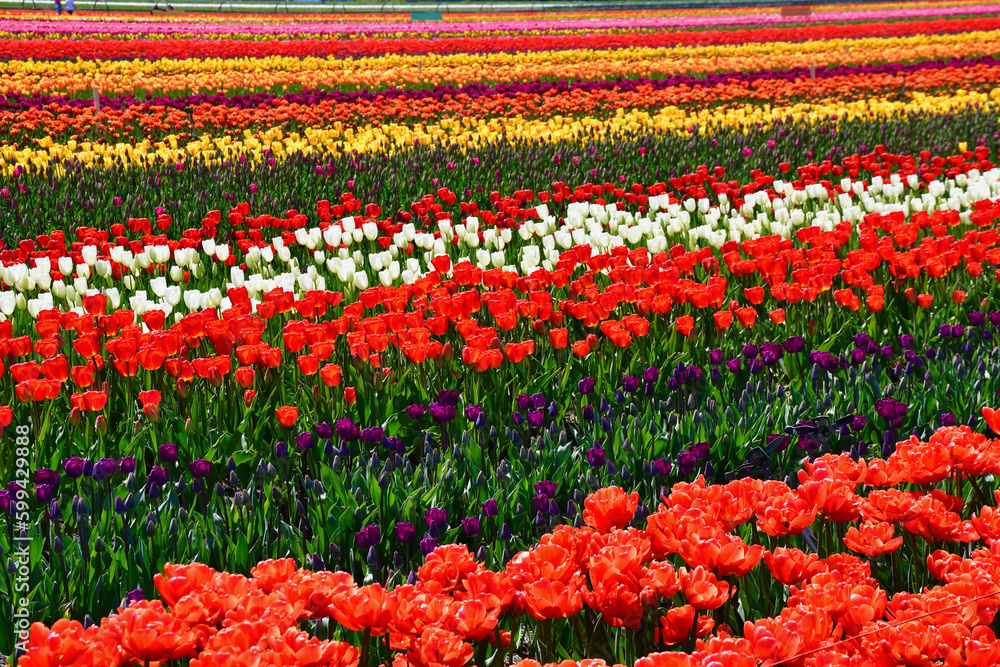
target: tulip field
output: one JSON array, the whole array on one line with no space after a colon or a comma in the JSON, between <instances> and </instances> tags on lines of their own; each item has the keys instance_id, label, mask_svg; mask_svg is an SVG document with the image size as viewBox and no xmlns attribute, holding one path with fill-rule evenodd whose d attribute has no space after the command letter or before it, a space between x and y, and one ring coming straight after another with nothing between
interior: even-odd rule
<instances>
[{"instance_id":1,"label":"tulip field","mask_svg":"<svg viewBox=\"0 0 1000 667\"><path fill-rule=\"evenodd\" d=\"M124 14L0 10L0 652L18 667L442 667L991 666L1000 658L1000 4L960 0L814 7L809 17L783 15L780 8L453 14L425 23L400 14Z\"/></svg>"}]
</instances>

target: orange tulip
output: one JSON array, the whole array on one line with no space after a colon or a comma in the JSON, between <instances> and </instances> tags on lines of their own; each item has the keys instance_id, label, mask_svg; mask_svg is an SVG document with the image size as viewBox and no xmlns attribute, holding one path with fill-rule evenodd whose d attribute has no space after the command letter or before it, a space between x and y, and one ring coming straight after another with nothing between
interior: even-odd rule
<instances>
[{"instance_id":1,"label":"orange tulip","mask_svg":"<svg viewBox=\"0 0 1000 667\"><path fill-rule=\"evenodd\" d=\"M550 343L554 349L563 349L567 346L568 340L568 330L564 328L554 328L549 330Z\"/></svg>"},{"instance_id":2,"label":"orange tulip","mask_svg":"<svg viewBox=\"0 0 1000 667\"><path fill-rule=\"evenodd\" d=\"M166 661L171 661L197 657L198 636L184 623L167 611L159 600L149 601L143 600L123 609L116 615L109 617L108 628L116 635L124 653L134 660L142 664Z\"/></svg>"},{"instance_id":3,"label":"orange tulip","mask_svg":"<svg viewBox=\"0 0 1000 667\"><path fill-rule=\"evenodd\" d=\"M871 557L877 557L886 553L890 553L899 549L903 542L903 536L893 538L894 528L892 524L881 522L866 521L860 528L851 527L844 536L843 541L851 551L862 553Z\"/></svg>"},{"instance_id":4,"label":"orange tulip","mask_svg":"<svg viewBox=\"0 0 1000 667\"><path fill-rule=\"evenodd\" d=\"M693 608L699 610L709 610L718 608L728 600L730 595L730 587L727 582L718 580L710 571L699 566L690 571L686 568L681 568L680 573L681 590L685 597Z\"/></svg>"},{"instance_id":5,"label":"orange tulip","mask_svg":"<svg viewBox=\"0 0 1000 667\"><path fill-rule=\"evenodd\" d=\"M346 592L330 605L329 612L331 616L347 629L354 631L370 631L372 636L381 636L387 631L389 622L393 616L394 603L392 597L381 585L376 583Z\"/></svg>"},{"instance_id":6,"label":"orange tulip","mask_svg":"<svg viewBox=\"0 0 1000 667\"><path fill-rule=\"evenodd\" d=\"M545 578L541 578L524 586L524 601L528 611L533 618L540 620L569 617L579 613L582 607L583 599L577 585L573 583L567 584L560 581L555 581Z\"/></svg>"},{"instance_id":7,"label":"orange tulip","mask_svg":"<svg viewBox=\"0 0 1000 667\"><path fill-rule=\"evenodd\" d=\"M982 414L988 426L995 434L1000 435L1000 414L993 409L988 407L982 407Z\"/></svg>"},{"instance_id":8,"label":"orange tulip","mask_svg":"<svg viewBox=\"0 0 1000 667\"><path fill-rule=\"evenodd\" d=\"M729 328L733 321L733 315L731 311L725 310L720 311L716 311L713 315L714 322L718 330L724 330Z\"/></svg>"},{"instance_id":9,"label":"orange tulip","mask_svg":"<svg viewBox=\"0 0 1000 667\"><path fill-rule=\"evenodd\" d=\"M694 320L692 316L682 316L677 319L676 326L676 330L684 336L689 336L692 332L694 328Z\"/></svg>"},{"instance_id":10,"label":"orange tulip","mask_svg":"<svg viewBox=\"0 0 1000 667\"><path fill-rule=\"evenodd\" d=\"M742 307L735 311L736 316L742 327L745 329L753 328L757 314L755 309L751 307Z\"/></svg>"},{"instance_id":11,"label":"orange tulip","mask_svg":"<svg viewBox=\"0 0 1000 667\"><path fill-rule=\"evenodd\" d=\"M603 488L591 494L585 499L583 515L584 521L601 533L608 533L628 525L635 513L639 499L638 493L634 492L630 495L620 488L612 486Z\"/></svg>"},{"instance_id":12,"label":"orange tulip","mask_svg":"<svg viewBox=\"0 0 1000 667\"><path fill-rule=\"evenodd\" d=\"M276 409L275 413L278 420L281 425L287 427L291 427L297 419L299 411L296 407L290 406L283 406Z\"/></svg>"},{"instance_id":13,"label":"orange tulip","mask_svg":"<svg viewBox=\"0 0 1000 667\"><path fill-rule=\"evenodd\" d=\"M666 615L660 618L659 641L666 645L682 644L690 637L692 625L695 621L696 611L692 605L683 605L683 606L671 608ZM709 633L714 627L715 623L711 616L703 615L698 615L697 620L698 624L697 637L701 637Z\"/></svg>"},{"instance_id":14,"label":"orange tulip","mask_svg":"<svg viewBox=\"0 0 1000 667\"><path fill-rule=\"evenodd\" d=\"M798 585L807 580L814 574L823 571L823 567L818 561L818 556L814 554L807 554L797 549L780 547L771 552L765 552L764 560L775 579L784 586Z\"/></svg>"}]
</instances>

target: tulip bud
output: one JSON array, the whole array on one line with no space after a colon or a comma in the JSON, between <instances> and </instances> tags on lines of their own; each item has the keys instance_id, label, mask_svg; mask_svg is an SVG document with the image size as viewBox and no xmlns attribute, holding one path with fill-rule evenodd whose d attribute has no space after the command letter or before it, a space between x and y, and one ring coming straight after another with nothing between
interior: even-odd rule
<instances>
[{"instance_id":1,"label":"tulip bud","mask_svg":"<svg viewBox=\"0 0 1000 667\"><path fill-rule=\"evenodd\" d=\"M190 385L187 381L182 378L178 378L176 382L177 393L183 398L185 398L189 396L191 390Z\"/></svg>"},{"instance_id":2,"label":"tulip bud","mask_svg":"<svg viewBox=\"0 0 1000 667\"><path fill-rule=\"evenodd\" d=\"M187 435L190 435L193 428L193 420L189 417L185 422L184 430Z\"/></svg>"},{"instance_id":3,"label":"tulip bud","mask_svg":"<svg viewBox=\"0 0 1000 667\"><path fill-rule=\"evenodd\" d=\"M143 407L143 413L149 421L157 421L159 416L158 406L148 404Z\"/></svg>"},{"instance_id":4,"label":"tulip bud","mask_svg":"<svg viewBox=\"0 0 1000 667\"><path fill-rule=\"evenodd\" d=\"M103 415L99 415L95 421L95 427L97 431L101 436L106 435L108 428L107 420Z\"/></svg>"},{"instance_id":5,"label":"tulip bud","mask_svg":"<svg viewBox=\"0 0 1000 667\"><path fill-rule=\"evenodd\" d=\"M223 381L223 377L217 368L210 368L208 378L210 384L214 387L218 387L222 385Z\"/></svg>"},{"instance_id":6,"label":"tulip bud","mask_svg":"<svg viewBox=\"0 0 1000 667\"><path fill-rule=\"evenodd\" d=\"M541 336L546 336L548 333L548 328L543 320L535 320L532 325L536 333Z\"/></svg>"},{"instance_id":7,"label":"tulip bud","mask_svg":"<svg viewBox=\"0 0 1000 667\"><path fill-rule=\"evenodd\" d=\"M77 407L73 407L70 411L68 417L70 424L75 426L80 424L82 420L82 411Z\"/></svg>"},{"instance_id":8,"label":"tulip bud","mask_svg":"<svg viewBox=\"0 0 1000 667\"><path fill-rule=\"evenodd\" d=\"M446 361L451 361L454 357L454 351L452 346L450 342L446 342L442 348L441 357Z\"/></svg>"},{"instance_id":9,"label":"tulip bud","mask_svg":"<svg viewBox=\"0 0 1000 667\"><path fill-rule=\"evenodd\" d=\"M373 379L373 384L376 391L382 390L384 384L383 375L380 373L376 373Z\"/></svg>"},{"instance_id":10,"label":"tulip bud","mask_svg":"<svg viewBox=\"0 0 1000 667\"><path fill-rule=\"evenodd\" d=\"M321 398L322 394L321 393L321 388L319 384L315 384L313 388L312 393L314 400L318 402Z\"/></svg>"}]
</instances>

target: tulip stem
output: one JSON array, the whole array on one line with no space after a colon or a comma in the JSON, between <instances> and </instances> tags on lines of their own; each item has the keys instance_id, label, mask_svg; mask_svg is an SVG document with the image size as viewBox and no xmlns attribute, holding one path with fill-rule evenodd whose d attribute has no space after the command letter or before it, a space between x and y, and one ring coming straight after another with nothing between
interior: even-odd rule
<instances>
[{"instance_id":1,"label":"tulip stem","mask_svg":"<svg viewBox=\"0 0 1000 667\"><path fill-rule=\"evenodd\" d=\"M371 629L366 627L362 640L360 659L359 663L360 667L368 667L369 663L369 654L371 635Z\"/></svg>"}]
</instances>

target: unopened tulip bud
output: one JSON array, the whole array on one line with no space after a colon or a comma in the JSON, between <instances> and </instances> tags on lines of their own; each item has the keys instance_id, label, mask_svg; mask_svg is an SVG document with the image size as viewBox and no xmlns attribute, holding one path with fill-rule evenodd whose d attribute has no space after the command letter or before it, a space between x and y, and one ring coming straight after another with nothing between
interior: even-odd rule
<instances>
[{"instance_id":1,"label":"unopened tulip bud","mask_svg":"<svg viewBox=\"0 0 1000 667\"><path fill-rule=\"evenodd\" d=\"M373 384L376 391L381 390L384 384L383 375L380 373L376 373L373 379Z\"/></svg>"},{"instance_id":2,"label":"unopened tulip bud","mask_svg":"<svg viewBox=\"0 0 1000 667\"><path fill-rule=\"evenodd\" d=\"M190 417L185 422L184 430L187 435L190 435L193 427L193 421Z\"/></svg>"},{"instance_id":3,"label":"unopened tulip bud","mask_svg":"<svg viewBox=\"0 0 1000 667\"><path fill-rule=\"evenodd\" d=\"M95 427L97 431L101 436L106 435L108 428L107 419L103 415L99 415L96 419L95 423Z\"/></svg>"},{"instance_id":4,"label":"unopened tulip bud","mask_svg":"<svg viewBox=\"0 0 1000 667\"><path fill-rule=\"evenodd\" d=\"M450 342L444 344L442 348L441 355L445 361L451 361L454 357L454 351L452 346Z\"/></svg>"},{"instance_id":5,"label":"unopened tulip bud","mask_svg":"<svg viewBox=\"0 0 1000 667\"><path fill-rule=\"evenodd\" d=\"M223 377L217 368L211 368L209 372L208 377L209 382L212 386L217 387L221 386L223 382Z\"/></svg>"},{"instance_id":6,"label":"unopened tulip bud","mask_svg":"<svg viewBox=\"0 0 1000 667\"><path fill-rule=\"evenodd\" d=\"M178 378L176 382L177 393L183 398L185 398L189 396L191 390L190 385L187 381L182 378Z\"/></svg>"},{"instance_id":7,"label":"unopened tulip bud","mask_svg":"<svg viewBox=\"0 0 1000 667\"><path fill-rule=\"evenodd\" d=\"M541 320L535 320L533 323L533 327L536 333L540 335L540 336L544 336L548 334L548 328L545 323Z\"/></svg>"},{"instance_id":8,"label":"unopened tulip bud","mask_svg":"<svg viewBox=\"0 0 1000 667\"><path fill-rule=\"evenodd\" d=\"M157 406L150 404L148 404L143 407L143 413L149 421L157 421L159 417L159 411Z\"/></svg>"},{"instance_id":9,"label":"unopened tulip bud","mask_svg":"<svg viewBox=\"0 0 1000 667\"><path fill-rule=\"evenodd\" d=\"M312 392L314 400L318 402L321 398L321 388L319 384L315 384L313 388Z\"/></svg>"},{"instance_id":10,"label":"unopened tulip bud","mask_svg":"<svg viewBox=\"0 0 1000 667\"><path fill-rule=\"evenodd\" d=\"M69 420L70 424L75 426L80 424L82 420L82 411L77 407L72 407L69 413Z\"/></svg>"}]
</instances>

